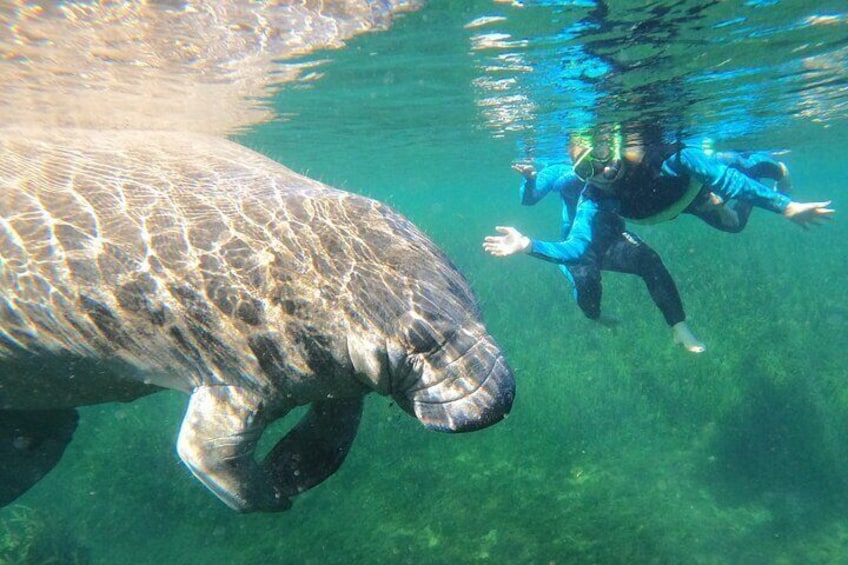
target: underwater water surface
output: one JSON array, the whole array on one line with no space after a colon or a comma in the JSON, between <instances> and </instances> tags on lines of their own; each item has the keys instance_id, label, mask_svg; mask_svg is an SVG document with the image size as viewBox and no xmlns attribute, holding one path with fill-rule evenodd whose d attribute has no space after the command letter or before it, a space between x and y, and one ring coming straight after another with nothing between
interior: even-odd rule
<instances>
[{"instance_id":1,"label":"underwater water surface","mask_svg":"<svg viewBox=\"0 0 848 565\"><path fill-rule=\"evenodd\" d=\"M86 407L73 442L59 465L33 489L0 513L0 563L728 563L840 563L848 556L848 374L848 264L845 259L848 119L848 13L841 2L647 2L634 9L629 2L432 2L397 19L387 30L356 36L337 49L309 53L285 62L310 69L266 101L277 116L232 138L314 179L386 202L410 218L447 252L477 292L488 328L504 348L517 378L517 398L509 419L483 431L455 436L428 432L385 398L369 396L359 435L340 472L296 500L288 513L237 515L213 497L178 460L174 445L186 398L178 393L163 393L128 404ZM797 200L832 200L838 214L830 224L804 232L777 215L758 209L742 234L719 233L692 217L633 229L662 255L681 292L690 324L709 350L694 356L677 347L643 286L633 277L605 272L603 309L622 321L612 329L591 323L576 308L567 282L553 265L526 257L493 258L482 251L481 240L500 224L551 240L559 233L559 204L553 197L533 208L520 207L514 161L561 162L568 132L607 120L647 120L684 139L712 139L716 147L777 150L791 169Z\"/></svg>"}]
</instances>

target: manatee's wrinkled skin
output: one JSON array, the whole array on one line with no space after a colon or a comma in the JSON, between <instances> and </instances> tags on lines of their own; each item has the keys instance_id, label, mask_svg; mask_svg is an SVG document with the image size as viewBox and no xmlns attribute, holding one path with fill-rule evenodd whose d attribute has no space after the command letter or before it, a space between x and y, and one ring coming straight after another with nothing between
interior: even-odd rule
<instances>
[{"instance_id":1,"label":"manatee's wrinkled skin","mask_svg":"<svg viewBox=\"0 0 848 565\"><path fill-rule=\"evenodd\" d=\"M31 427L33 419L45 414L45 436L68 440L76 423L73 407L100 402L128 401L164 388L183 390L191 395L178 439L178 453L194 474L227 504L238 511L276 511L290 507L290 497L320 482L339 468L355 436L365 393L388 395L430 429L455 432L475 430L497 422L509 412L514 394L514 379L498 346L485 330L469 285L442 252L406 219L376 201L323 186L233 142L201 134L16 128L0 130L0 416ZM312 405L302 421L259 463L253 451L265 426L298 405ZM32 442L9 433L10 449L38 449ZM41 466L46 473L62 452L53 447ZM0 494L0 502L8 502L23 490Z\"/></svg>"}]
</instances>

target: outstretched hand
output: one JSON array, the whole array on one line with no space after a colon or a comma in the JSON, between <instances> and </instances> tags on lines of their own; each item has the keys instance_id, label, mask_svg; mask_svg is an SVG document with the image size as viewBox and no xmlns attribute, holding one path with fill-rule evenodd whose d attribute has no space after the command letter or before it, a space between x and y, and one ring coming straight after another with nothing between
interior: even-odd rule
<instances>
[{"instance_id":1,"label":"outstretched hand","mask_svg":"<svg viewBox=\"0 0 848 565\"><path fill-rule=\"evenodd\" d=\"M536 171L534 166L529 164L523 163L514 163L511 168L520 174L526 179L530 180L534 179L536 175Z\"/></svg>"},{"instance_id":2,"label":"outstretched hand","mask_svg":"<svg viewBox=\"0 0 848 565\"><path fill-rule=\"evenodd\" d=\"M530 239L511 227L497 226L496 231L505 235L497 236L488 236L484 239L483 248L492 255L501 257L510 255L527 250L531 244Z\"/></svg>"},{"instance_id":3,"label":"outstretched hand","mask_svg":"<svg viewBox=\"0 0 848 565\"><path fill-rule=\"evenodd\" d=\"M786 218L798 224L804 229L808 229L808 225L821 225L822 221L831 220L835 210L827 207L832 203L830 201L803 203L792 201L786 208L783 213Z\"/></svg>"}]
</instances>

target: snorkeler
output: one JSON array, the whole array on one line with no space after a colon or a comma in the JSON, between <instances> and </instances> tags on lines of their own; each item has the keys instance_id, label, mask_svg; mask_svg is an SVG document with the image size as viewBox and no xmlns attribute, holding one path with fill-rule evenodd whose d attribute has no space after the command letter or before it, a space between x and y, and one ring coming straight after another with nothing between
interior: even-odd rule
<instances>
[{"instance_id":1,"label":"snorkeler","mask_svg":"<svg viewBox=\"0 0 848 565\"><path fill-rule=\"evenodd\" d=\"M571 235L575 241L590 241L579 259L571 262L568 255L558 255L555 250L535 254L540 258L557 263L561 271L571 282L577 304L587 318L605 323L601 316L601 301L602 293L601 270L633 274L642 278L654 302L660 310L672 332L673 341L693 353L703 352L706 348L693 334L687 324L682 302L674 281L657 253L634 234L625 230L624 222L615 211L590 205L584 209L584 217L579 226L589 227L589 234L572 233L575 213L584 183L565 165L551 165L538 172L530 165L517 164L512 167L525 178L520 188L522 205L534 205L551 192L559 192L562 203L562 236L565 241ZM488 238L484 248L496 256L498 247L490 247Z\"/></svg>"},{"instance_id":2,"label":"snorkeler","mask_svg":"<svg viewBox=\"0 0 848 565\"><path fill-rule=\"evenodd\" d=\"M672 219L682 213L697 215L718 229L724 229L721 224L710 222L711 203L717 199L724 203L735 200L778 213L805 228L829 219L835 211L829 207L830 201L805 203L793 201L789 196L761 183L745 173L698 148L680 144L646 143L634 135L625 147L617 127L598 128L592 137L573 136L569 149L573 162L574 173L587 184L586 189L587 196L594 199L613 198L619 202L619 213L625 218L640 223L656 223ZM734 228L724 231L740 231Z\"/></svg>"},{"instance_id":3,"label":"snorkeler","mask_svg":"<svg viewBox=\"0 0 848 565\"><path fill-rule=\"evenodd\" d=\"M617 128L600 128L591 139L573 135L569 147L573 173L584 186L573 215L573 223L567 236L556 242L533 241L511 227L497 227L500 236L488 236L483 247L493 255L502 256L523 252L558 263L577 262L587 253L593 240L592 219L599 210L611 212L638 223L656 223L673 219L682 213L695 214L714 227L728 231L739 231L738 226L727 226L724 221L711 221L722 205L734 199L778 213L805 228L830 219L835 210L828 208L830 201L805 203L793 201L788 195L775 190L716 160L701 149L678 144L633 142L624 147Z\"/></svg>"}]
</instances>

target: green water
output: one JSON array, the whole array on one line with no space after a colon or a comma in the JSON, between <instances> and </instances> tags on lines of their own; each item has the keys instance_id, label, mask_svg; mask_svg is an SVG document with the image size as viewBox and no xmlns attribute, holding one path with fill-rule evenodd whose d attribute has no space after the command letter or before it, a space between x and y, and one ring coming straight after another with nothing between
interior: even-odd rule
<instances>
[{"instance_id":1,"label":"green water","mask_svg":"<svg viewBox=\"0 0 848 565\"><path fill-rule=\"evenodd\" d=\"M848 299L844 220L805 233L775 215L758 210L742 235L720 234L690 217L634 230L659 251L678 284L693 329L709 348L705 355L690 355L672 345L670 333L637 278L605 273L603 310L623 320L614 330L584 320L564 279L553 266L527 257L493 258L482 253L481 241L497 225L514 225L533 235L552 238L558 233L558 203L553 199L531 209L518 206L517 175L508 168L525 133L496 136L483 120L470 82L478 73L463 26L473 15L458 2L406 16L389 32L357 38L345 50L326 53L325 76L307 89L287 88L274 99L279 111L291 116L247 133L238 140L316 179L390 203L427 232L467 275L479 298L489 330L500 341L516 373L518 393L511 417L488 430L457 436L428 432L384 398L370 396L359 435L342 469L322 485L296 499L293 510L275 515L236 515L213 497L180 462L173 448L186 397L170 392L128 404L83 408L80 427L61 464L15 504L0 511L0 562L183 563L839 563L848 559L848 447L843 436L848 424ZM845 123L819 128L798 120L796 144L791 124L778 129L801 201L831 197L841 213L848 178L844 166Z\"/></svg>"}]
</instances>

